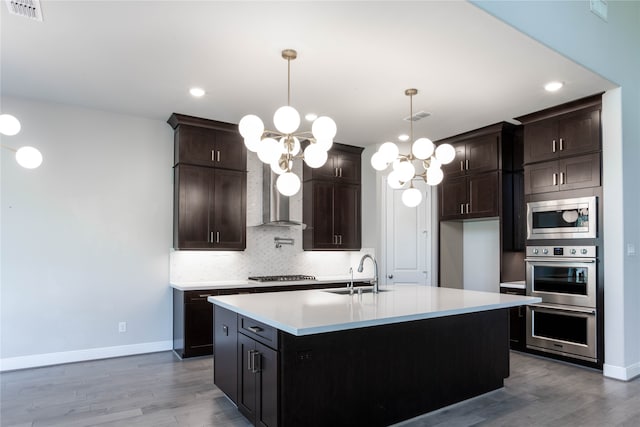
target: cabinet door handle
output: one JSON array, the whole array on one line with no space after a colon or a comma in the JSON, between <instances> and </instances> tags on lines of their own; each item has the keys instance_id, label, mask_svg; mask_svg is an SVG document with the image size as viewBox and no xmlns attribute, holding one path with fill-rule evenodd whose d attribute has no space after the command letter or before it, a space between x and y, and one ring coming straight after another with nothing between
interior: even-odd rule
<instances>
[{"instance_id":1,"label":"cabinet door handle","mask_svg":"<svg viewBox=\"0 0 640 427\"><path fill-rule=\"evenodd\" d=\"M339 241L339 243L337 244L342 245L342 235L338 235Z\"/></svg>"},{"instance_id":2,"label":"cabinet door handle","mask_svg":"<svg viewBox=\"0 0 640 427\"><path fill-rule=\"evenodd\" d=\"M560 138L559 141L559 150L562 151L564 150L564 143L563 138Z\"/></svg>"},{"instance_id":3,"label":"cabinet door handle","mask_svg":"<svg viewBox=\"0 0 640 427\"><path fill-rule=\"evenodd\" d=\"M222 330L226 337L227 335L228 337L228 327L227 325L223 325L222 328Z\"/></svg>"},{"instance_id":4,"label":"cabinet door handle","mask_svg":"<svg viewBox=\"0 0 640 427\"><path fill-rule=\"evenodd\" d=\"M215 242L218 243L220 242L220 232L218 231L216 231L216 238Z\"/></svg>"},{"instance_id":5,"label":"cabinet door handle","mask_svg":"<svg viewBox=\"0 0 640 427\"><path fill-rule=\"evenodd\" d=\"M247 370L253 372L254 372L253 361L253 357L254 350L248 350L247 355Z\"/></svg>"},{"instance_id":6,"label":"cabinet door handle","mask_svg":"<svg viewBox=\"0 0 640 427\"><path fill-rule=\"evenodd\" d=\"M258 326L249 326L251 327L247 327L247 329L254 333L258 333L263 331L263 328L262 328Z\"/></svg>"},{"instance_id":7,"label":"cabinet door handle","mask_svg":"<svg viewBox=\"0 0 640 427\"><path fill-rule=\"evenodd\" d=\"M393 274L389 274L388 277L389 279L393 279L394 275L393 277Z\"/></svg>"},{"instance_id":8,"label":"cabinet door handle","mask_svg":"<svg viewBox=\"0 0 640 427\"><path fill-rule=\"evenodd\" d=\"M211 150L211 161L215 161L215 151L213 150Z\"/></svg>"},{"instance_id":9,"label":"cabinet door handle","mask_svg":"<svg viewBox=\"0 0 640 427\"><path fill-rule=\"evenodd\" d=\"M557 173L553 173L553 185L556 186L557 184Z\"/></svg>"},{"instance_id":10,"label":"cabinet door handle","mask_svg":"<svg viewBox=\"0 0 640 427\"><path fill-rule=\"evenodd\" d=\"M217 162L220 162L221 155L219 150L217 151L216 152L216 156Z\"/></svg>"},{"instance_id":11,"label":"cabinet door handle","mask_svg":"<svg viewBox=\"0 0 640 427\"><path fill-rule=\"evenodd\" d=\"M208 242L210 243L214 243L214 233L212 230L210 233Z\"/></svg>"},{"instance_id":12,"label":"cabinet door handle","mask_svg":"<svg viewBox=\"0 0 640 427\"><path fill-rule=\"evenodd\" d=\"M564 185L565 183L565 176L564 172L561 172L560 175L560 185Z\"/></svg>"},{"instance_id":13,"label":"cabinet door handle","mask_svg":"<svg viewBox=\"0 0 640 427\"><path fill-rule=\"evenodd\" d=\"M253 351L251 356L253 360L252 363L252 373L257 373L261 371L261 353L257 351Z\"/></svg>"},{"instance_id":14,"label":"cabinet door handle","mask_svg":"<svg viewBox=\"0 0 640 427\"><path fill-rule=\"evenodd\" d=\"M460 204L460 214L464 214L464 204Z\"/></svg>"},{"instance_id":15,"label":"cabinet door handle","mask_svg":"<svg viewBox=\"0 0 640 427\"><path fill-rule=\"evenodd\" d=\"M341 166L340 171L340 177L343 177L343 170Z\"/></svg>"},{"instance_id":16,"label":"cabinet door handle","mask_svg":"<svg viewBox=\"0 0 640 427\"><path fill-rule=\"evenodd\" d=\"M554 140L556 139L552 140L552 152L555 153L556 151L556 140Z\"/></svg>"},{"instance_id":17,"label":"cabinet door handle","mask_svg":"<svg viewBox=\"0 0 640 427\"><path fill-rule=\"evenodd\" d=\"M464 161L462 160L460 160L460 171L464 171Z\"/></svg>"},{"instance_id":18,"label":"cabinet door handle","mask_svg":"<svg viewBox=\"0 0 640 427\"><path fill-rule=\"evenodd\" d=\"M469 170L469 160L467 160L469 159L465 160L465 169L468 170Z\"/></svg>"},{"instance_id":19,"label":"cabinet door handle","mask_svg":"<svg viewBox=\"0 0 640 427\"><path fill-rule=\"evenodd\" d=\"M470 208L470 204L468 203L466 203L466 214L469 214Z\"/></svg>"}]
</instances>

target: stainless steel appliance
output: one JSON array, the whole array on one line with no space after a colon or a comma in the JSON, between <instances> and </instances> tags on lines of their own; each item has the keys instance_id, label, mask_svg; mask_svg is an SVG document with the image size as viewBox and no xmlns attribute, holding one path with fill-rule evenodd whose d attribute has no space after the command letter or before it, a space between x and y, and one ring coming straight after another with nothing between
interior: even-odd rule
<instances>
[{"instance_id":1,"label":"stainless steel appliance","mask_svg":"<svg viewBox=\"0 0 640 427\"><path fill-rule=\"evenodd\" d=\"M597 269L596 246L527 246L526 251L526 294L542 298L542 303L527 306L526 323L527 333L526 342L527 348L563 355L597 363L597 314L596 305Z\"/></svg>"},{"instance_id":2,"label":"stainless steel appliance","mask_svg":"<svg viewBox=\"0 0 640 427\"><path fill-rule=\"evenodd\" d=\"M564 239L597 238L597 215L596 196L566 199L527 202L527 239Z\"/></svg>"},{"instance_id":3,"label":"stainless steel appliance","mask_svg":"<svg viewBox=\"0 0 640 427\"><path fill-rule=\"evenodd\" d=\"M544 246L527 246L526 251L526 283L528 295L542 298L543 302L591 307L596 307L596 291L597 279L596 246L560 246L556 247Z\"/></svg>"}]
</instances>

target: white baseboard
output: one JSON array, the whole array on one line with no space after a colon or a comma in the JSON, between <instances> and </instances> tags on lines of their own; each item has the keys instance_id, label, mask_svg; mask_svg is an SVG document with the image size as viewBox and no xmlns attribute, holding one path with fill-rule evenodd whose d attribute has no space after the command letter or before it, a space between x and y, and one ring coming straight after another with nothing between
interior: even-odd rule
<instances>
[{"instance_id":1,"label":"white baseboard","mask_svg":"<svg viewBox=\"0 0 640 427\"><path fill-rule=\"evenodd\" d=\"M7 358L0 359L0 372L21 369L69 363L92 360L125 356L163 351L172 350L173 346L173 341L164 341L118 346L97 348L51 353L31 355Z\"/></svg>"},{"instance_id":2,"label":"white baseboard","mask_svg":"<svg viewBox=\"0 0 640 427\"><path fill-rule=\"evenodd\" d=\"M627 367L622 367L611 365L603 364L603 372L604 376L624 381L628 381L640 375L640 362L634 364Z\"/></svg>"}]
</instances>

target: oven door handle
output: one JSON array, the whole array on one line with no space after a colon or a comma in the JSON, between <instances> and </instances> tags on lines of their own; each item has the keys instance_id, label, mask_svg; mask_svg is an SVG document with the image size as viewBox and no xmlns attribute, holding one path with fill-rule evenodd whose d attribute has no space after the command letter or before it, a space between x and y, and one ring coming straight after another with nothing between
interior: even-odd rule
<instances>
[{"instance_id":1,"label":"oven door handle","mask_svg":"<svg viewBox=\"0 0 640 427\"><path fill-rule=\"evenodd\" d=\"M553 305L541 303L537 303L529 305L534 308L541 308L571 312L594 315L596 314L596 310L593 308L572 306L560 305Z\"/></svg>"},{"instance_id":2,"label":"oven door handle","mask_svg":"<svg viewBox=\"0 0 640 427\"><path fill-rule=\"evenodd\" d=\"M527 262L542 262L563 263L594 263L597 261L592 258L551 258L553 257L545 258L525 258L524 261Z\"/></svg>"}]
</instances>

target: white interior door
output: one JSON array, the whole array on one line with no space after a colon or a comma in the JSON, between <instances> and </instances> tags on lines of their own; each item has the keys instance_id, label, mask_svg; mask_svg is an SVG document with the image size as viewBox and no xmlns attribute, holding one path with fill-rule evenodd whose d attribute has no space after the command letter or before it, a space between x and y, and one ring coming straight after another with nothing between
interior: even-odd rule
<instances>
[{"instance_id":1,"label":"white interior door","mask_svg":"<svg viewBox=\"0 0 640 427\"><path fill-rule=\"evenodd\" d=\"M385 183L385 238L384 249L385 253L384 284L417 284L432 285L431 268L431 250L432 246L431 227L431 187L422 181L415 181L413 185L423 193L422 203L413 209L404 205L401 199L403 190L393 190Z\"/></svg>"}]
</instances>

